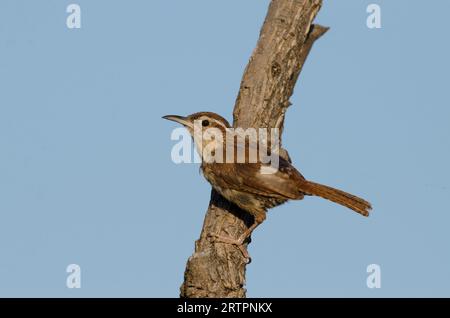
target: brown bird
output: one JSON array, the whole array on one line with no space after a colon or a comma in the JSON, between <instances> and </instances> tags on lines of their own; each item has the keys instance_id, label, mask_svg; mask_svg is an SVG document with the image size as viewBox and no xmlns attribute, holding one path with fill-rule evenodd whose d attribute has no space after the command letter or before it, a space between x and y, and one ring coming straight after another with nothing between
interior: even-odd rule
<instances>
[{"instance_id":1,"label":"brown bird","mask_svg":"<svg viewBox=\"0 0 450 318\"><path fill-rule=\"evenodd\" d=\"M210 112L199 112L186 117L174 115L167 115L162 118L177 122L187 128L193 138L199 153L202 158L201 170L204 176L216 191L228 200L254 216L254 223L237 239L226 237L217 236L218 241L237 245L248 259L247 251L242 247L244 242L251 234L254 229L265 220L267 209L283 204L288 200L301 200L306 195L318 196L349 208L367 217L371 208L370 203L356 196L334 188L306 180L303 176L291 163L279 156L277 167L273 167L270 163L264 163L259 159L253 161L249 160L250 148L254 146L247 140L243 146L236 143L233 135L232 150L226 142L230 142L228 132L231 127L226 119L217 114ZM245 147L245 161L241 163L237 160L237 156L239 147ZM202 138L208 130L215 132L219 132L223 135L209 138ZM226 161L227 153L232 151L232 162ZM204 152L208 149L209 153Z\"/></svg>"}]
</instances>

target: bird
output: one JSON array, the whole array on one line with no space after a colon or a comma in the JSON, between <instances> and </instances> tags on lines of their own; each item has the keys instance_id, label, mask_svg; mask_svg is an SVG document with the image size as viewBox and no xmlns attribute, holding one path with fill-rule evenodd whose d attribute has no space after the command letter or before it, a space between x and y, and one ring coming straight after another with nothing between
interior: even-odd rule
<instances>
[{"instance_id":1,"label":"bird","mask_svg":"<svg viewBox=\"0 0 450 318\"><path fill-rule=\"evenodd\" d=\"M198 112L187 116L169 115L163 116L164 119L176 122L184 126L189 132L192 137L197 150L202 159L200 169L204 177L219 194L227 200L253 216L253 224L237 238L215 235L215 239L219 242L232 244L238 246L248 261L250 258L247 251L243 246L254 230L265 220L268 209L278 206L290 200L300 200L307 196L317 196L328 200L346 207L364 216L368 217L372 207L369 202L359 197L337 189L308 180L286 159L281 156L277 156L277 166L257 158L250 161L251 148L256 146L246 138L243 143L236 142L235 136L229 133L233 128L225 118L213 112ZM237 155L242 148L245 156L244 160L238 160ZM204 137L209 132L209 137Z\"/></svg>"}]
</instances>

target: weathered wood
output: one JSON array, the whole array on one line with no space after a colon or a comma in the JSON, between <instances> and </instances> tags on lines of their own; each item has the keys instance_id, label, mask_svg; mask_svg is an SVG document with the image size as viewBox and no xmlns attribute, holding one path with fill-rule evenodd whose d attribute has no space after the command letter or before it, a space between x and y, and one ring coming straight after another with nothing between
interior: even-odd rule
<instances>
[{"instance_id":1,"label":"weathered wood","mask_svg":"<svg viewBox=\"0 0 450 318\"><path fill-rule=\"evenodd\" d=\"M244 72L233 114L235 127L283 127L284 116L298 76L314 42L327 31L327 28L312 23L322 4L322 0L272 0L256 47ZM224 199L212 189L211 199L205 218L200 238L196 241L194 254L188 260L182 285L180 289L182 297L245 297L245 260L239 249L233 245L213 242L210 234L219 234L238 238L253 222L252 217Z\"/></svg>"}]
</instances>

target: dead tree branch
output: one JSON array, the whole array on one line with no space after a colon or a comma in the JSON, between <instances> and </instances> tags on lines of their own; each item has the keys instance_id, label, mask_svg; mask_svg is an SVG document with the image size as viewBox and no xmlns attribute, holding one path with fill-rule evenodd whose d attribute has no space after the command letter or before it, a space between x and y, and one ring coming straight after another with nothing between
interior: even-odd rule
<instances>
[{"instance_id":1,"label":"dead tree branch","mask_svg":"<svg viewBox=\"0 0 450 318\"><path fill-rule=\"evenodd\" d=\"M233 114L235 127L276 127L283 128L284 116L297 79L305 61L315 41L329 29L312 23L322 4L322 0L272 0L256 47L244 72ZM194 254L188 259L181 291L181 297L245 297L245 273L246 265L244 257L237 247L233 245L213 242L209 234L222 234L237 238L252 224L252 217L224 199L213 190L200 237L196 242ZM281 155L289 156L284 150Z\"/></svg>"}]
</instances>

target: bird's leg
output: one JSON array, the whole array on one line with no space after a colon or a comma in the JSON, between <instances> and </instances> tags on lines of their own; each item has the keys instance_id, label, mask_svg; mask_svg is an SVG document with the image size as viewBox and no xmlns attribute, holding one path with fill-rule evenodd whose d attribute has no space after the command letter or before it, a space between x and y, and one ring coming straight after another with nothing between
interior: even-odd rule
<instances>
[{"instance_id":1,"label":"bird's leg","mask_svg":"<svg viewBox=\"0 0 450 318\"><path fill-rule=\"evenodd\" d=\"M249 255L247 250L244 245L245 240L250 236L257 226L258 226L262 223L265 218L261 220L260 218L255 218L254 223L242 234L236 239L229 236L225 236L217 234L213 234L211 235L214 239L215 242L219 243L223 243L235 245L237 246L243 255L246 259L247 263L250 263L251 259Z\"/></svg>"},{"instance_id":2,"label":"bird's leg","mask_svg":"<svg viewBox=\"0 0 450 318\"><path fill-rule=\"evenodd\" d=\"M254 222L248 229L244 231L244 233L240 235L237 239L227 236L217 235L213 235L219 240L216 242L226 243L236 245L243 245L246 239L250 236L253 231L260 223L256 222Z\"/></svg>"}]
</instances>

